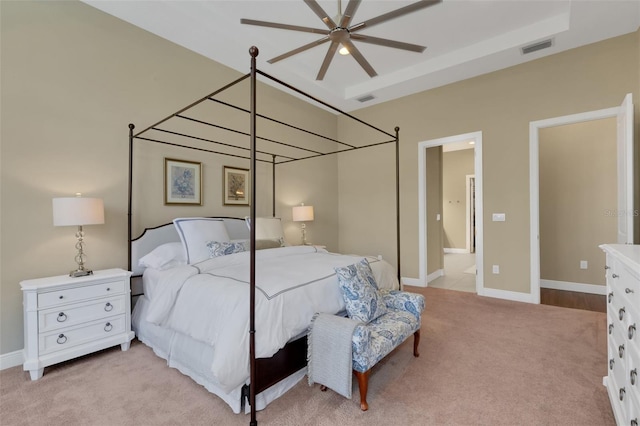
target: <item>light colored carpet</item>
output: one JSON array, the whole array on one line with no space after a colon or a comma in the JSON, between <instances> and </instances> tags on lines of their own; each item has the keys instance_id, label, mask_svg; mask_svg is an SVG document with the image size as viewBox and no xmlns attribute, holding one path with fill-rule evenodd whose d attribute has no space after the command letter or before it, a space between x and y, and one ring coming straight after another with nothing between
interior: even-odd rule
<instances>
[{"instance_id":1,"label":"light colored carpet","mask_svg":"<svg viewBox=\"0 0 640 426\"><path fill-rule=\"evenodd\" d=\"M348 400L331 391L321 392L318 385L310 388L304 380L257 415L259 425L615 425L602 379L606 371L606 314L485 298L470 293L432 288L410 289L425 294L427 306L423 319L420 358L413 358L411 338L373 368L369 383L369 412L360 411L357 384L354 380L354 399ZM0 425L247 425L250 416L233 414L226 404L187 377L169 367L144 344L134 341L129 352L121 352L118 347L47 368L41 381L31 382L28 373L17 367L0 371Z\"/></svg>"}]
</instances>

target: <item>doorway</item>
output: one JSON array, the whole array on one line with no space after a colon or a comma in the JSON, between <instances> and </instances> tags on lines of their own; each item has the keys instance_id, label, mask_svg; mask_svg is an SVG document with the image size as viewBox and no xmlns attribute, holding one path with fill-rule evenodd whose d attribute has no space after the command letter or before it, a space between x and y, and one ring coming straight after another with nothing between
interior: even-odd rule
<instances>
[{"instance_id":1,"label":"doorway","mask_svg":"<svg viewBox=\"0 0 640 426\"><path fill-rule=\"evenodd\" d=\"M629 243L633 241L633 122L633 107L631 94L627 94L621 106L607 109L538 121L530 123L530 208L531 280L531 289L530 298L532 303L540 303L541 273L540 248L540 134L541 129L611 118L617 119L616 139L617 163L617 210L617 227L619 243ZM561 289L585 292L603 292L603 286L566 285Z\"/></svg>"},{"instance_id":2,"label":"doorway","mask_svg":"<svg viewBox=\"0 0 640 426\"><path fill-rule=\"evenodd\" d=\"M432 247L428 250L427 237L430 228L442 227L442 210L438 213L429 213L435 217L427 217L428 208L433 206L427 204L427 149L435 147L443 147L448 145L473 142L473 164L474 168L473 177L473 198L475 254L476 273L475 278L475 292L481 296L484 292L483 279L482 210L482 132L476 132L425 141L418 144L419 176L419 221L418 225L419 253L419 277L413 285L426 286L432 281L444 275L445 264L432 265L428 260L429 250L444 250L443 244L438 248ZM469 230L463 238L468 240ZM463 182L467 175L462 175ZM463 191L469 191L467 186Z\"/></svg>"}]
</instances>

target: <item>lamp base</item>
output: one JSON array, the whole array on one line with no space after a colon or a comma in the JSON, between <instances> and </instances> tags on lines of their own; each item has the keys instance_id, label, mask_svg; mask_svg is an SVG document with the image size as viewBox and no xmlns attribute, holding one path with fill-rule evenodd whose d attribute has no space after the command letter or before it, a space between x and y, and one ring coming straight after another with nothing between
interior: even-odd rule
<instances>
[{"instance_id":1,"label":"lamp base","mask_svg":"<svg viewBox=\"0 0 640 426\"><path fill-rule=\"evenodd\" d=\"M78 277L90 275L93 275L93 271L92 270L78 269L79 270L71 271L69 274L70 277Z\"/></svg>"}]
</instances>

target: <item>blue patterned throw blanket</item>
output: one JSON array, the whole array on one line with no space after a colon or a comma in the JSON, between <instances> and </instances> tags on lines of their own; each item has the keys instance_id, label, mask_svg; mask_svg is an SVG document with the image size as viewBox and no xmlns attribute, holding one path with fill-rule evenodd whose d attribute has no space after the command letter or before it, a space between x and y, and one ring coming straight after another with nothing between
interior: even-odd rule
<instances>
[{"instance_id":1,"label":"blue patterned throw blanket","mask_svg":"<svg viewBox=\"0 0 640 426\"><path fill-rule=\"evenodd\" d=\"M310 386L317 383L325 386L351 400L352 390L352 336L355 328L359 323L351 319L335 315L319 313L314 316L310 326L310 331L308 337L308 381Z\"/></svg>"}]
</instances>

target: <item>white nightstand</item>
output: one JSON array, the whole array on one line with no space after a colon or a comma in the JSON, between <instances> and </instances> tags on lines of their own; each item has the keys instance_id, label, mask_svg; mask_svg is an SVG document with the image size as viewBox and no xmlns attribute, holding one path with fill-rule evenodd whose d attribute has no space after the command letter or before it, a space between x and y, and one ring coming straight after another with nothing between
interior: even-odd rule
<instances>
[{"instance_id":1,"label":"white nightstand","mask_svg":"<svg viewBox=\"0 0 640 426\"><path fill-rule=\"evenodd\" d=\"M32 381L42 378L44 367L120 344L123 351L127 351L135 333L131 330L130 299L130 280L131 272L120 269L96 270L93 275L74 278L67 275L27 280L20 283L23 293L25 348L23 369L30 372Z\"/></svg>"}]
</instances>

